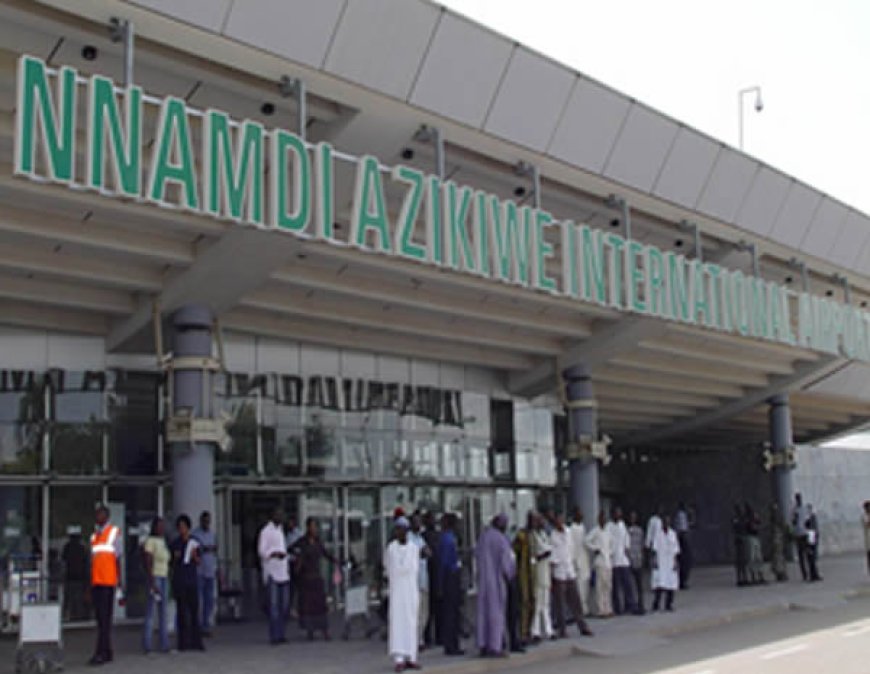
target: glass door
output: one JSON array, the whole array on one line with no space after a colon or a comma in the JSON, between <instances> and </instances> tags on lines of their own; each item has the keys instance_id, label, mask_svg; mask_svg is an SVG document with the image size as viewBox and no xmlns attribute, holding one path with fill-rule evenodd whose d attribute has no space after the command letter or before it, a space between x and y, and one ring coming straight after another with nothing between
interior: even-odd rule
<instances>
[{"instance_id":1,"label":"glass door","mask_svg":"<svg viewBox=\"0 0 870 674\"><path fill-rule=\"evenodd\" d=\"M259 591L262 585L262 571L257 549L259 533L262 528L270 519L275 507L281 507L284 511L287 519L294 518L299 521L302 516L300 490L266 488L240 490L230 489L228 492L231 503L231 516L228 529L229 540L225 543L229 558L221 560L225 583L242 588L244 613L248 616L255 616L261 613L258 604Z\"/></svg>"},{"instance_id":2,"label":"glass door","mask_svg":"<svg viewBox=\"0 0 870 674\"><path fill-rule=\"evenodd\" d=\"M342 509L341 518L343 546L343 558L349 566L345 573L344 580L346 588L364 585L368 587L370 600L379 598L382 573L382 554L389 534L380 515L379 490L375 488L363 488L345 487L342 502L347 505Z\"/></svg>"}]
</instances>

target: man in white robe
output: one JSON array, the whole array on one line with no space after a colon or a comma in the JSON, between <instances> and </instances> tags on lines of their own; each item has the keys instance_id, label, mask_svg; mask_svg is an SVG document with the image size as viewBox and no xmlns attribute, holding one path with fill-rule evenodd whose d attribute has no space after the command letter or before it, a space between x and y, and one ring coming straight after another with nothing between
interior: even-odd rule
<instances>
[{"instance_id":1,"label":"man in white robe","mask_svg":"<svg viewBox=\"0 0 870 674\"><path fill-rule=\"evenodd\" d=\"M594 593L597 616L602 617L613 617L612 598L612 542L610 532L607 527L607 518L603 511L599 513L598 525L587 534L586 541L587 548L591 551L593 558L592 564L595 576L594 585Z\"/></svg>"},{"instance_id":2,"label":"man in white robe","mask_svg":"<svg viewBox=\"0 0 870 674\"><path fill-rule=\"evenodd\" d=\"M420 560L420 549L408 540L409 521L404 517L399 517L395 523L395 538L387 547L384 557L384 565L389 585L389 652L394 661L396 673L409 669L420 669L417 659L419 641L418 634L419 587L418 580Z\"/></svg>"},{"instance_id":3,"label":"man in white robe","mask_svg":"<svg viewBox=\"0 0 870 674\"><path fill-rule=\"evenodd\" d=\"M591 567L589 559L589 552L585 544L586 532L582 511L576 507L571 527L569 528L573 545L573 562L576 575L576 581L583 611L585 615L590 614L590 587Z\"/></svg>"},{"instance_id":4,"label":"man in white robe","mask_svg":"<svg viewBox=\"0 0 870 674\"><path fill-rule=\"evenodd\" d=\"M543 517L536 514L531 539L530 553L533 565L534 593L534 612L532 617L530 634L534 643L539 643L542 638L551 639L554 635L551 619L551 578L550 559L552 552L552 547L545 528Z\"/></svg>"},{"instance_id":5,"label":"man in white robe","mask_svg":"<svg viewBox=\"0 0 870 674\"><path fill-rule=\"evenodd\" d=\"M680 547L677 535L670 525L670 519L666 515L662 519L662 527L657 533L653 542L652 551L654 555L653 562L652 581L651 585L654 589L653 611L659 610L662 593L666 595L665 610L673 611L674 592L679 588L679 561Z\"/></svg>"}]
</instances>

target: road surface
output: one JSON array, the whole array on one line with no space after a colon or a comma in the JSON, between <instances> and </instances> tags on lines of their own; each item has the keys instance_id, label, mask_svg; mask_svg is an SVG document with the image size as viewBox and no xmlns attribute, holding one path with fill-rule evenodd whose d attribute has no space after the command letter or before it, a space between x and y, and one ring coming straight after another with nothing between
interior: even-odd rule
<instances>
[{"instance_id":1,"label":"road surface","mask_svg":"<svg viewBox=\"0 0 870 674\"><path fill-rule=\"evenodd\" d=\"M667 644L630 654L607 657L579 656L535 666L537 674L683 674L870 674L870 597L850 601L841 606L815 611L797 611L751 620L675 637Z\"/></svg>"}]
</instances>

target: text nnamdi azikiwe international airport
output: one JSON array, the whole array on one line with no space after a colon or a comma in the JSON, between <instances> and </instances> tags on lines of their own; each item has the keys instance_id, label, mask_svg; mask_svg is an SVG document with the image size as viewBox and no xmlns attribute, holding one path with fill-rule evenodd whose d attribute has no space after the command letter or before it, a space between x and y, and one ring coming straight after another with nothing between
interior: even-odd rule
<instances>
[{"instance_id":1,"label":"text nnamdi azikiwe international airport","mask_svg":"<svg viewBox=\"0 0 870 674\"><path fill-rule=\"evenodd\" d=\"M137 85L121 88L103 76L80 77L74 68L49 69L41 59L25 55L18 61L15 174L88 189L98 193L291 233L297 236L399 258L630 312L810 349L870 362L870 315L864 311L710 263L705 263L567 220L557 221L547 211L526 206L400 164L387 171L374 156L355 157L355 180L347 242L336 239L335 153L328 143L311 144L281 128L268 129L254 120L235 121L219 109L195 110L176 97L147 97ZM76 175L77 101L86 96L85 176ZM154 143L145 148L142 130L146 105L158 109ZM385 196L386 180L405 191L398 214L391 218ZM560 252L561 274L550 274L547 263ZM195 148L191 128L195 119L201 126L201 144Z\"/></svg>"}]
</instances>

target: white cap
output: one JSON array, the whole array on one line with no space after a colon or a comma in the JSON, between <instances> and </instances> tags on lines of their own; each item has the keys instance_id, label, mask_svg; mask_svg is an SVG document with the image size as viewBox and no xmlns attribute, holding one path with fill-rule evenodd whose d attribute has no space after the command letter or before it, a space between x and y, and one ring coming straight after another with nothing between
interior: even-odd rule
<instances>
[{"instance_id":1,"label":"white cap","mask_svg":"<svg viewBox=\"0 0 870 674\"><path fill-rule=\"evenodd\" d=\"M81 526L77 525L69 525L66 530L67 535L80 535L82 530L81 531Z\"/></svg>"}]
</instances>

